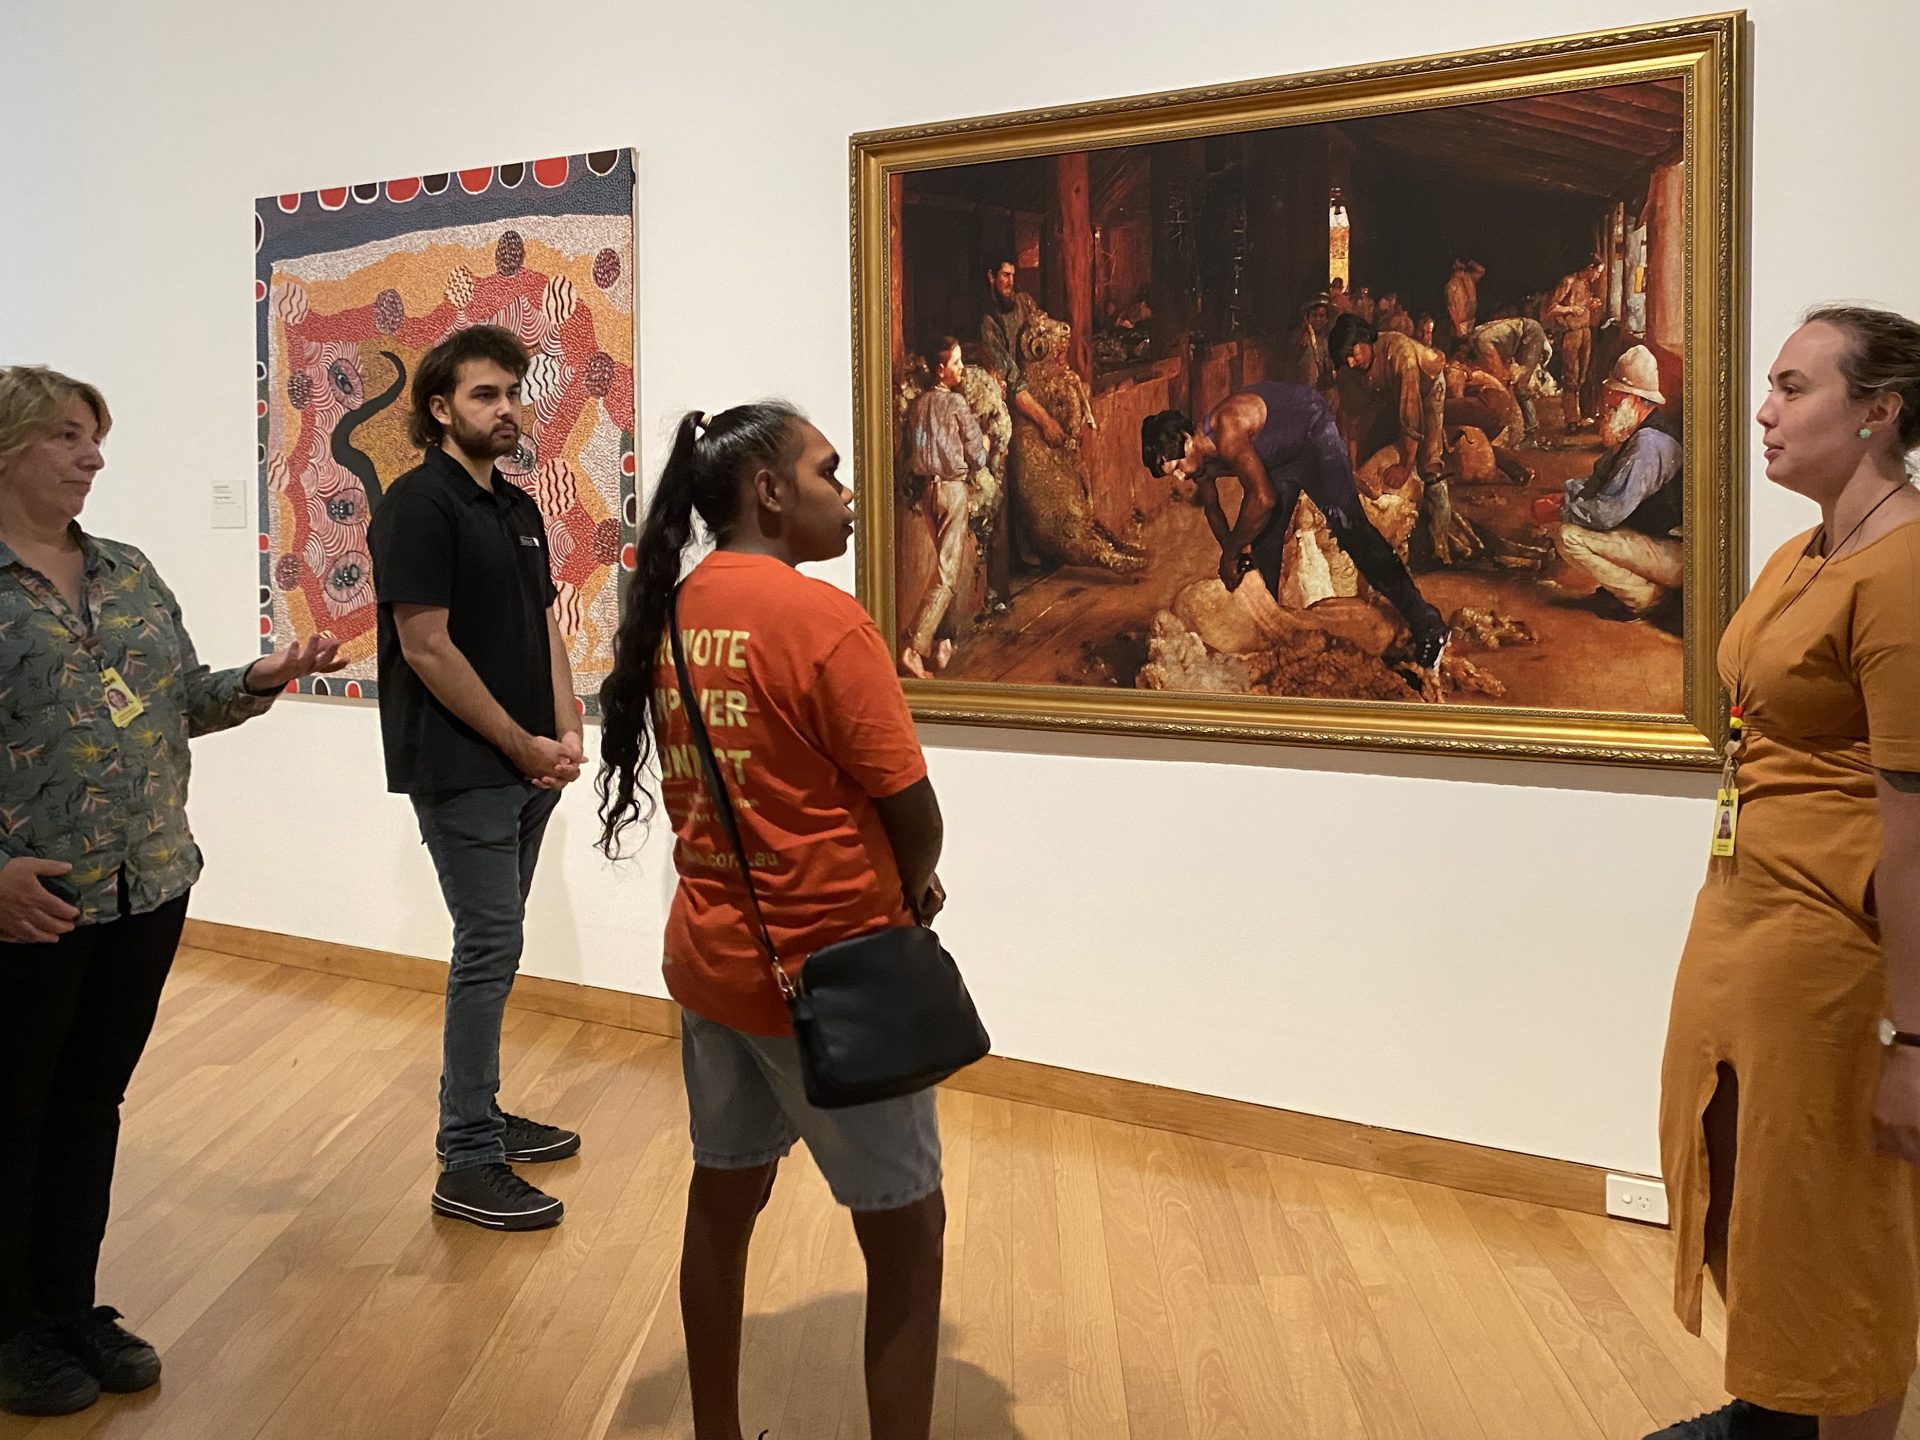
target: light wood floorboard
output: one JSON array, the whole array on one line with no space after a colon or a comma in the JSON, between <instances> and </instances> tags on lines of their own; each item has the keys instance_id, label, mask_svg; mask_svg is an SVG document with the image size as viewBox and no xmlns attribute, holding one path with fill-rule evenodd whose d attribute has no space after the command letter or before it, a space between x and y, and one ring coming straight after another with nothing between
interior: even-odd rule
<instances>
[{"instance_id":1,"label":"light wood floorboard","mask_svg":"<svg viewBox=\"0 0 1920 1440\"><path fill-rule=\"evenodd\" d=\"M0 1420L0 1436L51 1440L597 1440L691 1436L674 1273L689 1160L676 1042L669 1038L516 1008L506 1016L504 1096L512 1107L582 1128L585 1155L529 1173L569 1204L562 1227L502 1237L429 1215L440 1005L430 994L210 952L185 950L127 1105L116 1209L103 1263L102 1297L165 1350L163 1385L59 1421ZM1624 1440L1722 1402L1714 1313L1704 1341L1685 1335L1670 1313L1670 1240L1664 1232L975 1093L941 1092L950 1223L935 1436L1078 1440ZM860 1375L863 1269L850 1227L803 1151L795 1152L764 1215L750 1266L743 1391L747 1433L777 1440L859 1440L867 1434Z\"/></svg>"}]
</instances>

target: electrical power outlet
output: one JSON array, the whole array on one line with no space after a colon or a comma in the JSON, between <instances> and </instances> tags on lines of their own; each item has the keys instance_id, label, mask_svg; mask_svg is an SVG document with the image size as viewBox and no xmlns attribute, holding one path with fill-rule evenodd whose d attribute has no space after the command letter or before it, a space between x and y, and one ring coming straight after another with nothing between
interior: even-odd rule
<instances>
[{"instance_id":1,"label":"electrical power outlet","mask_svg":"<svg viewBox=\"0 0 1920 1440\"><path fill-rule=\"evenodd\" d=\"M1609 1174L1606 1178L1606 1213L1610 1216L1655 1225L1666 1225L1669 1220L1668 1200L1663 1183L1654 1179Z\"/></svg>"}]
</instances>

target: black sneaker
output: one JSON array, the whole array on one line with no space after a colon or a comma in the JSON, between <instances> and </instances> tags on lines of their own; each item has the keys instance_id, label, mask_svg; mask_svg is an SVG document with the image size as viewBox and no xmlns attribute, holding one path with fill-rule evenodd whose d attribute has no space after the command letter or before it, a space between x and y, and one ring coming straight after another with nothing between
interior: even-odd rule
<instances>
[{"instance_id":1,"label":"black sneaker","mask_svg":"<svg viewBox=\"0 0 1920 1440\"><path fill-rule=\"evenodd\" d=\"M577 1132L502 1112L504 1124L503 1139L508 1163L540 1163L567 1158L577 1154L581 1147L581 1137Z\"/></svg>"},{"instance_id":2,"label":"black sneaker","mask_svg":"<svg viewBox=\"0 0 1920 1440\"><path fill-rule=\"evenodd\" d=\"M161 1376L161 1360L153 1346L118 1324L122 1314L111 1307L101 1306L80 1322L57 1327L57 1341L105 1391L118 1394L139 1392L155 1384Z\"/></svg>"},{"instance_id":3,"label":"black sneaker","mask_svg":"<svg viewBox=\"0 0 1920 1440\"><path fill-rule=\"evenodd\" d=\"M581 1147L581 1136L576 1132L502 1112L504 1159L508 1164L540 1163L560 1160L577 1154ZM436 1140L436 1157L444 1163L446 1156Z\"/></svg>"},{"instance_id":4,"label":"black sneaker","mask_svg":"<svg viewBox=\"0 0 1920 1440\"><path fill-rule=\"evenodd\" d=\"M1771 1410L1737 1399L1721 1409L1649 1435L1645 1440L1819 1440L1818 1418Z\"/></svg>"},{"instance_id":5,"label":"black sneaker","mask_svg":"<svg viewBox=\"0 0 1920 1440\"><path fill-rule=\"evenodd\" d=\"M25 1331L0 1344L0 1407L13 1414L32 1416L55 1416L76 1413L96 1403L102 1386L56 1340L51 1331L37 1328Z\"/></svg>"},{"instance_id":6,"label":"black sneaker","mask_svg":"<svg viewBox=\"0 0 1920 1440\"><path fill-rule=\"evenodd\" d=\"M522 1180L506 1164L488 1164L441 1173L430 1202L434 1212L487 1228L513 1231L545 1228L560 1224L564 1211L563 1203Z\"/></svg>"}]
</instances>

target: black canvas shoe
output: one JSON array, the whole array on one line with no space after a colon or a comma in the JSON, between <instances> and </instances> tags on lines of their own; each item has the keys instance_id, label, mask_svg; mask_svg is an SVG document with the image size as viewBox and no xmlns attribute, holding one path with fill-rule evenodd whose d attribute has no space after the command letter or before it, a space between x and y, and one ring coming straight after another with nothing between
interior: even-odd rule
<instances>
[{"instance_id":1,"label":"black canvas shoe","mask_svg":"<svg viewBox=\"0 0 1920 1440\"><path fill-rule=\"evenodd\" d=\"M509 1164L541 1163L563 1159L577 1154L581 1147L581 1137L577 1132L502 1112L504 1159ZM444 1163L447 1155L436 1143L436 1157Z\"/></svg>"},{"instance_id":2,"label":"black canvas shoe","mask_svg":"<svg viewBox=\"0 0 1920 1440\"><path fill-rule=\"evenodd\" d=\"M55 1332L58 1342L107 1393L134 1393L150 1387L160 1379L162 1365L155 1348L117 1323L122 1315L112 1307L100 1306L81 1322L59 1326Z\"/></svg>"},{"instance_id":3,"label":"black canvas shoe","mask_svg":"<svg viewBox=\"0 0 1920 1440\"><path fill-rule=\"evenodd\" d=\"M17 1415L38 1416L66 1415L86 1409L98 1400L102 1386L44 1329L32 1329L0 1343L0 1408Z\"/></svg>"},{"instance_id":4,"label":"black canvas shoe","mask_svg":"<svg viewBox=\"0 0 1920 1440\"><path fill-rule=\"evenodd\" d=\"M487 1228L518 1231L551 1227L560 1223L564 1212L563 1203L522 1180L506 1164L488 1164L441 1173L430 1202L433 1212Z\"/></svg>"},{"instance_id":5,"label":"black canvas shoe","mask_svg":"<svg viewBox=\"0 0 1920 1440\"><path fill-rule=\"evenodd\" d=\"M541 1163L575 1156L581 1148L581 1137L577 1132L502 1112L504 1124L503 1139L508 1163Z\"/></svg>"},{"instance_id":6,"label":"black canvas shoe","mask_svg":"<svg viewBox=\"0 0 1920 1440\"><path fill-rule=\"evenodd\" d=\"M1737 1399L1721 1409L1649 1435L1645 1440L1819 1440L1818 1418L1771 1410Z\"/></svg>"}]
</instances>

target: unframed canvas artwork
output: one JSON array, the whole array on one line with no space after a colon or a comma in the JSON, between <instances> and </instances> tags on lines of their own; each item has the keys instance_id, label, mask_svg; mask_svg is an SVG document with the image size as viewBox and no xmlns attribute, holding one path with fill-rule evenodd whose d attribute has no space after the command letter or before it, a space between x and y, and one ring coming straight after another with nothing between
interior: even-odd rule
<instances>
[{"instance_id":1,"label":"unframed canvas artwork","mask_svg":"<svg viewBox=\"0 0 1920 1440\"><path fill-rule=\"evenodd\" d=\"M523 387L523 442L498 468L536 500L546 523L560 618L581 703L590 710L611 665L622 561L634 529L634 165L630 150L612 150L270 197L258 202L255 218L259 461L260 631L263 651L324 630L343 640L347 670L301 682L307 693L357 698L375 695L375 592L365 529L386 487L420 461L407 437L410 381L422 354L453 331L475 324L498 324L518 335L533 356Z\"/></svg>"}]
</instances>

